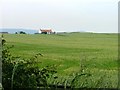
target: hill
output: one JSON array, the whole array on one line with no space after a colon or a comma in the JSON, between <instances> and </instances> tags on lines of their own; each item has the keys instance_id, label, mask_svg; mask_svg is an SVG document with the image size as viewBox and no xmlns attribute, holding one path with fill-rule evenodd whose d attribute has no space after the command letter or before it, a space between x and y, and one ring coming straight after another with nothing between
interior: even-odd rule
<instances>
[{"instance_id":1,"label":"hill","mask_svg":"<svg viewBox=\"0 0 120 90\"><path fill-rule=\"evenodd\" d=\"M16 28L18 29L12 28L4 28L2 29L1 27L0 32L7 32L13 34L16 32L23 31L27 33L28 34L33 34L39 32L36 30L28 29L24 29Z\"/></svg>"}]
</instances>

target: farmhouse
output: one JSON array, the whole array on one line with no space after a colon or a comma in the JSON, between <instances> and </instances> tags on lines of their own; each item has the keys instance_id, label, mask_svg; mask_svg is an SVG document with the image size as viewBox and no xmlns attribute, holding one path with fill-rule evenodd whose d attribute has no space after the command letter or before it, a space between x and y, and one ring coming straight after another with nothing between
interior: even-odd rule
<instances>
[{"instance_id":1,"label":"farmhouse","mask_svg":"<svg viewBox=\"0 0 120 90\"><path fill-rule=\"evenodd\" d=\"M43 34L52 34L52 32L53 34L52 29L40 29L42 35Z\"/></svg>"}]
</instances>

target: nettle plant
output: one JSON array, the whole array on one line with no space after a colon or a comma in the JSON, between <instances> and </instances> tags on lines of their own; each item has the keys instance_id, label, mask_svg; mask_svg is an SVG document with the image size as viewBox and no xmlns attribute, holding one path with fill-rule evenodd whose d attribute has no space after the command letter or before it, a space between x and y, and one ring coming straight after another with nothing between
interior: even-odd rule
<instances>
[{"instance_id":1,"label":"nettle plant","mask_svg":"<svg viewBox=\"0 0 120 90\"><path fill-rule=\"evenodd\" d=\"M56 66L55 65L51 66L47 66L42 68L38 68L40 67L36 64L40 64L42 62L38 61L38 57L43 55L41 53L37 54L33 57L29 59L25 59L21 57L15 57L10 53L10 49L14 47L13 46L9 47L7 46L6 41L2 36L2 84L3 88L34 88L47 87L49 86L47 80L47 79L51 77L56 73L57 73L56 68Z\"/></svg>"}]
</instances>

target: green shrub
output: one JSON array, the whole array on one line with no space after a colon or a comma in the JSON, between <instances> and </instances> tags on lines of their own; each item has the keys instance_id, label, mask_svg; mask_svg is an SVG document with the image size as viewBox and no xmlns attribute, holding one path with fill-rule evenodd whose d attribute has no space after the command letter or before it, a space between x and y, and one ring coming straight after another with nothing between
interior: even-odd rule
<instances>
[{"instance_id":1,"label":"green shrub","mask_svg":"<svg viewBox=\"0 0 120 90\"><path fill-rule=\"evenodd\" d=\"M2 40L2 84L3 88L33 88L48 87L48 84L47 79L57 72L54 65L52 66L48 66L41 68L39 68L37 64L42 63L37 60L38 58L38 56L42 56L41 54L37 54L33 57L29 59L25 60L24 58L20 57L15 57L11 54L9 49L13 47L12 45L12 47L8 47L5 42L6 42L3 37Z\"/></svg>"}]
</instances>

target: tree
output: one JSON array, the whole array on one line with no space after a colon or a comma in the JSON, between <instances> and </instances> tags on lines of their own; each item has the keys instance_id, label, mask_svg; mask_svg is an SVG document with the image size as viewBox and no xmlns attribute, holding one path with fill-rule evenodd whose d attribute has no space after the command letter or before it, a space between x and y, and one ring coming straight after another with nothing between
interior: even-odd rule
<instances>
[{"instance_id":1,"label":"tree","mask_svg":"<svg viewBox=\"0 0 120 90\"><path fill-rule=\"evenodd\" d=\"M18 32L21 34L26 34L26 32L22 31Z\"/></svg>"}]
</instances>

